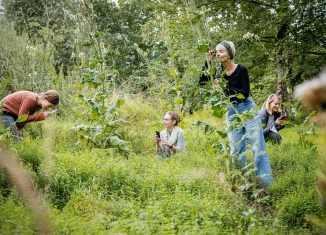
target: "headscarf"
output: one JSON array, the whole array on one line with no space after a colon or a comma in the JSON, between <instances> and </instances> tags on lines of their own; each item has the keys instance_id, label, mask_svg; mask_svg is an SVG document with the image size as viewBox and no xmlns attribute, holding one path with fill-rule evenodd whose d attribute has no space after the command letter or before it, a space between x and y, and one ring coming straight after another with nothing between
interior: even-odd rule
<instances>
[{"instance_id":1,"label":"headscarf","mask_svg":"<svg viewBox=\"0 0 326 235\"><path fill-rule=\"evenodd\" d=\"M225 47L229 56L231 60L234 58L234 54L232 49L229 43L225 41L221 42L220 44Z\"/></svg>"}]
</instances>

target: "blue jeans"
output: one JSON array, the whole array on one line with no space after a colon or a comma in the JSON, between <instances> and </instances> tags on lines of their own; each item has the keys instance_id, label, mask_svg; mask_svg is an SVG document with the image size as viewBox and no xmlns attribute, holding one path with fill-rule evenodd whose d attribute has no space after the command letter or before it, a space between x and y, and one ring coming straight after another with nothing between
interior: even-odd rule
<instances>
[{"instance_id":1,"label":"blue jeans","mask_svg":"<svg viewBox=\"0 0 326 235\"><path fill-rule=\"evenodd\" d=\"M261 179L265 186L268 186L273 180L271 169L267 153L266 152L266 145L261 126L261 122L258 116L254 112L253 117L246 119L246 117L242 118L246 121L238 121L241 115L247 115L248 111L253 110L256 106L253 100L249 97L245 102L232 105L228 106L227 117L227 122L228 128L231 128L228 133L228 136L231 143L231 156L237 163L240 168L243 169L247 167L246 150L246 142L248 141L250 148L254 155L254 160L256 171L256 175ZM247 110L246 114L243 113Z\"/></svg>"},{"instance_id":2,"label":"blue jeans","mask_svg":"<svg viewBox=\"0 0 326 235\"><path fill-rule=\"evenodd\" d=\"M3 115L0 116L0 124L2 124L5 128L10 130L13 136L15 141L18 142L22 140L21 136L18 130L17 129L15 120L12 116L3 114Z\"/></svg>"}]
</instances>

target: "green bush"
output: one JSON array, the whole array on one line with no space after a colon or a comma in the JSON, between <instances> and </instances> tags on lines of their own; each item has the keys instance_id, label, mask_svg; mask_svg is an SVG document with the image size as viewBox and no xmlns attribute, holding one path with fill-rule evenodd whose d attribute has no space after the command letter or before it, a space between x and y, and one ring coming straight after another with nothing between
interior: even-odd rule
<instances>
[{"instance_id":1,"label":"green bush","mask_svg":"<svg viewBox=\"0 0 326 235\"><path fill-rule=\"evenodd\" d=\"M76 152L75 155L69 154L57 154L55 160L55 164L51 172L49 179L49 184L47 190L54 205L59 208L63 208L69 200L70 196L77 188L82 186L83 184L90 185L92 184L93 180L97 174L98 168L102 163L102 158L105 154L105 150L95 150L88 152ZM45 174L47 172L42 172Z\"/></svg>"},{"instance_id":2,"label":"green bush","mask_svg":"<svg viewBox=\"0 0 326 235\"><path fill-rule=\"evenodd\" d=\"M294 128L290 128L284 132L282 145L276 145L278 146L268 145L271 158L271 163L275 180L269 189L271 193L273 203L279 211L279 218L282 224L291 229L306 228L311 229L310 223L306 219L307 215L312 214L320 214L320 209L318 203L318 194L315 188L317 180L316 170L320 160L316 147L312 145L310 147L301 145L295 141L296 136L289 136L295 133Z\"/></svg>"},{"instance_id":3,"label":"green bush","mask_svg":"<svg viewBox=\"0 0 326 235\"><path fill-rule=\"evenodd\" d=\"M36 233L35 224L32 217L30 212L26 206L20 201L15 198L17 196L14 192L11 197L4 201L0 200L0 211L3 213L0 213L0 234L6 235L13 234L18 234L31 235Z\"/></svg>"},{"instance_id":4,"label":"green bush","mask_svg":"<svg viewBox=\"0 0 326 235\"><path fill-rule=\"evenodd\" d=\"M20 160L27 166L32 170L35 172L38 172L40 165L43 160L43 151L41 147L39 145L37 140L33 140L29 139L27 140L20 143L22 144L17 145L17 152Z\"/></svg>"},{"instance_id":5,"label":"green bush","mask_svg":"<svg viewBox=\"0 0 326 235\"><path fill-rule=\"evenodd\" d=\"M156 160L152 136L149 134L162 127L160 120L164 112L158 114L155 109L144 102L138 106L128 105L129 100L119 112L126 117L127 123L123 131L126 138L137 149L128 159L109 154L108 150L75 146L76 136L69 131L77 120L51 118L39 124L40 131L31 123L31 129L36 128L39 134L35 135L27 129L24 142L13 145L24 164L30 168L34 179L41 181L41 190L50 201L51 212L56 234L112 234L116 233L141 234L269 234L298 232L307 233L315 231L306 218L309 214L319 214L317 195L315 188L316 177L315 173L319 160L316 149L302 146L296 142L296 127L284 129L284 140L280 146L267 145L275 181L265 193L269 194L268 203L262 203L259 196L248 198L245 191L240 189L251 180L228 165L227 158L213 145L221 139L212 134L204 134L200 128L188 129L195 120L202 119L216 127L219 120L210 118L207 111L184 117L181 123L186 135L186 154L175 155L167 160ZM5 175L0 174L0 190L7 194L0 206L8 199L12 200L11 187L5 185ZM14 212L19 211L20 205L11 203L6 205ZM11 229L15 232L23 221L19 219ZM30 222L25 226L32 231ZM137 104L136 99L131 104Z\"/></svg>"},{"instance_id":6,"label":"green bush","mask_svg":"<svg viewBox=\"0 0 326 235\"><path fill-rule=\"evenodd\" d=\"M284 142L279 146L268 146L271 153L270 156L273 173L275 177L275 182L271 185L270 190L272 192L274 201L276 201L280 199L284 196L303 190L310 190L315 188L315 183L317 179L316 171L320 157L319 157L315 147L308 148L297 143L290 142L290 139L284 135Z\"/></svg>"},{"instance_id":7,"label":"green bush","mask_svg":"<svg viewBox=\"0 0 326 235\"><path fill-rule=\"evenodd\" d=\"M5 197L9 196L12 189L10 182L9 184L9 179L7 174L2 170L0 170L0 202L4 196Z\"/></svg>"},{"instance_id":8,"label":"green bush","mask_svg":"<svg viewBox=\"0 0 326 235\"><path fill-rule=\"evenodd\" d=\"M275 179L275 182L271 185L270 190L272 192L273 198L276 201L287 195L297 192L297 191L314 189L317 179L317 175L316 177L315 171L307 172L300 172L295 169L291 169L286 174Z\"/></svg>"},{"instance_id":9,"label":"green bush","mask_svg":"<svg viewBox=\"0 0 326 235\"><path fill-rule=\"evenodd\" d=\"M289 194L277 202L277 207L280 212L279 216L282 223L287 226L291 228L297 228L299 227L304 228L311 227L311 223L307 220L307 216L312 214L315 215L320 215L321 210L318 204L318 197L315 189L313 188L309 190L303 188Z\"/></svg>"},{"instance_id":10,"label":"green bush","mask_svg":"<svg viewBox=\"0 0 326 235\"><path fill-rule=\"evenodd\" d=\"M0 73L1 81L0 95L2 96L7 95L9 91L25 90L29 90L37 92L49 89L51 86L54 90L53 81L49 75L53 69L52 62L52 49L50 45L45 46L44 44L32 45L28 42L28 39L26 35L17 36L11 24L1 19L0 26L0 62L1 66Z\"/></svg>"}]
</instances>

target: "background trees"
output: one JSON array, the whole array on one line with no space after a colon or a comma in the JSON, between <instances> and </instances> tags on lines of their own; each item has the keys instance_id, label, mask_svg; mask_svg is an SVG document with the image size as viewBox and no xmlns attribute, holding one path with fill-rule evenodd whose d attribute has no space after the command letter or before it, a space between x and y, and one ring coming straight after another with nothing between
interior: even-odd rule
<instances>
[{"instance_id":1,"label":"background trees","mask_svg":"<svg viewBox=\"0 0 326 235\"><path fill-rule=\"evenodd\" d=\"M132 92L146 91L155 96L165 99L166 104L193 103L190 98L194 96L195 85L208 48L213 48L219 41L226 39L234 41L237 47L237 62L245 64L249 69L253 83L253 94L259 103L267 93L277 92L283 96L285 100L291 100L291 94L295 85L316 75L325 63L325 19L326 9L325 2L320 0L275 0L271 1L259 0L239 1L231 0L209 1L158 1L154 0L110 1L96 0L70 1L64 0L56 1L18 0L12 1L4 0L3 4L5 11L4 18L13 24L15 31L19 34L26 35L32 45L41 44L50 51L53 65L57 74L62 70L66 76L79 62L79 54L88 51L87 46L90 34L101 33L101 39L106 48L105 61L107 65L120 73L115 82ZM166 100L167 93L181 99Z\"/></svg>"}]
</instances>

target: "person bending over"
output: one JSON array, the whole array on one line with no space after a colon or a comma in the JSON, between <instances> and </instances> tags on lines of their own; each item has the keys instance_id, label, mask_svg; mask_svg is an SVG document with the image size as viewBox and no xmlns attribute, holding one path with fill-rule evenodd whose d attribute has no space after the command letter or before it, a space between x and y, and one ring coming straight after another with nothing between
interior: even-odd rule
<instances>
[{"instance_id":1,"label":"person bending over","mask_svg":"<svg viewBox=\"0 0 326 235\"><path fill-rule=\"evenodd\" d=\"M157 136L156 137L156 145L157 153L159 154L159 158L165 159L169 157L173 154L177 152L182 152L184 149L185 137L183 131L179 126L178 128L178 123L180 122L180 118L176 112L169 111L167 112L166 112L163 119L163 123L165 127L165 129L159 132Z\"/></svg>"},{"instance_id":2,"label":"person bending over","mask_svg":"<svg viewBox=\"0 0 326 235\"><path fill-rule=\"evenodd\" d=\"M273 144L280 144L281 142L282 137L278 132L282 129L284 128L284 123L286 116L281 114L281 97L275 94L271 94L264 103L261 110L259 111L260 115L263 131L264 136L266 141L270 140Z\"/></svg>"},{"instance_id":3,"label":"person bending over","mask_svg":"<svg viewBox=\"0 0 326 235\"><path fill-rule=\"evenodd\" d=\"M33 92L27 91L18 91L11 94L7 96L1 101L2 107L2 114L0 117L0 121L5 127L10 129L16 141L21 141L21 136L19 131L23 129L27 123L31 122L40 121L45 119L49 117L53 112L47 111L59 104L59 95L57 91L53 90L49 90L38 94ZM23 115L27 115L25 121L16 123L16 120ZM36 113L42 109L45 111L38 113Z\"/></svg>"}]
</instances>

